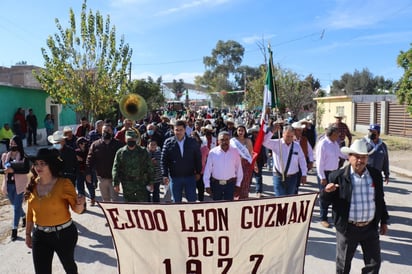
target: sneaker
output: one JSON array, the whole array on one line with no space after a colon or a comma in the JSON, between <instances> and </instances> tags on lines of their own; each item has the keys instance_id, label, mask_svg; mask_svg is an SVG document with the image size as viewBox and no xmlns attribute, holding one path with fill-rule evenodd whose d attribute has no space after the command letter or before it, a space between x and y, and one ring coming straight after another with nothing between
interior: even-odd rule
<instances>
[{"instance_id":1,"label":"sneaker","mask_svg":"<svg viewBox=\"0 0 412 274\"><path fill-rule=\"evenodd\" d=\"M328 228L330 227L330 225L328 221L326 220L324 220L320 222L323 227Z\"/></svg>"}]
</instances>

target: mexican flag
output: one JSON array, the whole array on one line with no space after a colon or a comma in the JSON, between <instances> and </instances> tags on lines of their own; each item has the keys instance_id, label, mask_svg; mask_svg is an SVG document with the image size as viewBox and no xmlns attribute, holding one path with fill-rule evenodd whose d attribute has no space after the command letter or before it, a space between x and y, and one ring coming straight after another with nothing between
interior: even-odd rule
<instances>
[{"instance_id":1,"label":"mexican flag","mask_svg":"<svg viewBox=\"0 0 412 274\"><path fill-rule=\"evenodd\" d=\"M277 107L277 101L276 87L274 83L273 75L272 52L269 47L269 59L267 67L266 79L263 94L263 104L261 117L260 122L260 128L257 139L256 139L253 150L253 155L252 168L256 159L261 150L264 137L266 129L266 125L265 122L267 118L266 110L269 109L271 110L272 108Z\"/></svg>"}]
</instances>

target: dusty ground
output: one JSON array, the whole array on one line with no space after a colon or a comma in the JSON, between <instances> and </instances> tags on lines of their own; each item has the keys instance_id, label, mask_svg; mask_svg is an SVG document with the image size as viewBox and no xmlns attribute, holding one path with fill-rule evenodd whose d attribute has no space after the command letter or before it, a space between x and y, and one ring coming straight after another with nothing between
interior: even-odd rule
<instances>
[{"instance_id":1,"label":"dusty ground","mask_svg":"<svg viewBox=\"0 0 412 274\"><path fill-rule=\"evenodd\" d=\"M11 233L11 227L10 229L11 219L13 214L12 212L12 208L9 203L7 197L0 193L0 244L5 238L10 237ZM411 164L412 156L412 152L411 148L406 150L398 150L389 152L390 158L390 165L400 168L408 170L412 170L412 162ZM19 234L23 234L24 232L22 228L19 228ZM0 175L0 182L4 178Z\"/></svg>"}]
</instances>

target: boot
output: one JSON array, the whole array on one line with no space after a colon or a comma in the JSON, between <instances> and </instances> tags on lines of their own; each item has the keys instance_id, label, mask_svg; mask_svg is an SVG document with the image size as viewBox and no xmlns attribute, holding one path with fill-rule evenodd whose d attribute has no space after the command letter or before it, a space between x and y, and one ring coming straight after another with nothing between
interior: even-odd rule
<instances>
[{"instance_id":1,"label":"boot","mask_svg":"<svg viewBox=\"0 0 412 274\"><path fill-rule=\"evenodd\" d=\"M26 226L26 217L23 217L22 220L22 228L25 228Z\"/></svg>"},{"instance_id":2,"label":"boot","mask_svg":"<svg viewBox=\"0 0 412 274\"><path fill-rule=\"evenodd\" d=\"M17 239L17 229L12 229L12 233L11 238L12 241L16 241Z\"/></svg>"}]
</instances>

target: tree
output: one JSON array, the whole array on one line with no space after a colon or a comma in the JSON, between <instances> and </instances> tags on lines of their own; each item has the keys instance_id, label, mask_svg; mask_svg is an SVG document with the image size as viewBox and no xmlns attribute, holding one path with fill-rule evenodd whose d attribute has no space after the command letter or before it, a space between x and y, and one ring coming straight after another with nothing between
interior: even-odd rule
<instances>
[{"instance_id":1,"label":"tree","mask_svg":"<svg viewBox=\"0 0 412 274\"><path fill-rule=\"evenodd\" d=\"M122 37L119 44L116 44L116 28L110 26L110 18L108 14L105 20L98 10L94 15L91 9L87 14L87 0L83 1L80 17L80 26L77 26L74 12L70 8L69 15L69 27L64 30L58 18L54 19L59 32L47 38L48 52L45 48L41 49L45 64L45 68L35 75L44 90L57 102L70 107L77 111L83 112L87 117L92 118L113 110L113 98L119 98L127 92L127 75L126 71L131 59L132 51Z\"/></svg>"},{"instance_id":2,"label":"tree","mask_svg":"<svg viewBox=\"0 0 412 274\"><path fill-rule=\"evenodd\" d=\"M202 76L197 76L195 80L196 85L208 87L207 88L210 93L219 93L222 91L230 91L238 89L240 87L231 79L241 78L239 70L243 57L244 51L244 47L236 41L230 40L226 41L226 42L219 40L216 45L215 49L212 50L212 54L203 58L203 62L206 68L206 70ZM229 101L224 103L233 102L233 97L242 97L241 93L231 96L224 96L221 98L224 102L226 97ZM214 101L215 105L219 102ZM212 100L216 97L213 95ZM235 102L240 100L234 100Z\"/></svg>"},{"instance_id":3,"label":"tree","mask_svg":"<svg viewBox=\"0 0 412 274\"><path fill-rule=\"evenodd\" d=\"M389 80L385 80L384 76L378 76L374 77L372 73L370 73L368 69L365 68L360 72L356 69L353 74L346 73L341 76L341 80L334 80L332 84L331 91L331 95L341 95L364 94L374 94L387 93L392 91L394 86L393 81Z\"/></svg>"},{"instance_id":4,"label":"tree","mask_svg":"<svg viewBox=\"0 0 412 274\"><path fill-rule=\"evenodd\" d=\"M176 100L180 100L180 99L183 95L186 89L185 84L183 80L184 79L179 79L179 81L176 81L174 78L173 80L172 87L172 91L175 95Z\"/></svg>"},{"instance_id":5,"label":"tree","mask_svg":"<svg viewBox=\"0 0 412 274\"><path fill-rule=\"evenodd\" d=\"M149 110L153 110L158 109L164 105L165 99L162 93L161 88L162 78L160 77L155 81L150 77L148 77L147 81L143 79L141 80L133 80L130 84L130 92L138 94L142 96L146 101Z\"/></svg>"},{"instance_id":6,"label":"tree","mask_svg":"<svg viewBox=\"0 0 412 274\"><path fill-rule=\"evenodd\" d=\"M294 115L299 116L300 113L306 110L309 110L314 107L312 106L313 98L315 94L312 88L314 80L312 76L307 77L306 80L301 80L298 74L287 70L278 69L276 72L276 78L278 89L278 95L280 98L280 108L281 112L291 111Z\"/></svg>"},{"instance_id":7,"label":"tree","mask_svg":"<svg viewBox=\"0 0 412 274\"><path fill-rule=\"evenodd\" d=\"M397 58L397 62L400 67L404 70L404 74L399 81L396 93L398 99L401 104L406 104L408 112L412 115L412 48L405 52L401 51ZM412 42L411 45L412 47Z\"/></svg>"}]
</instances>

